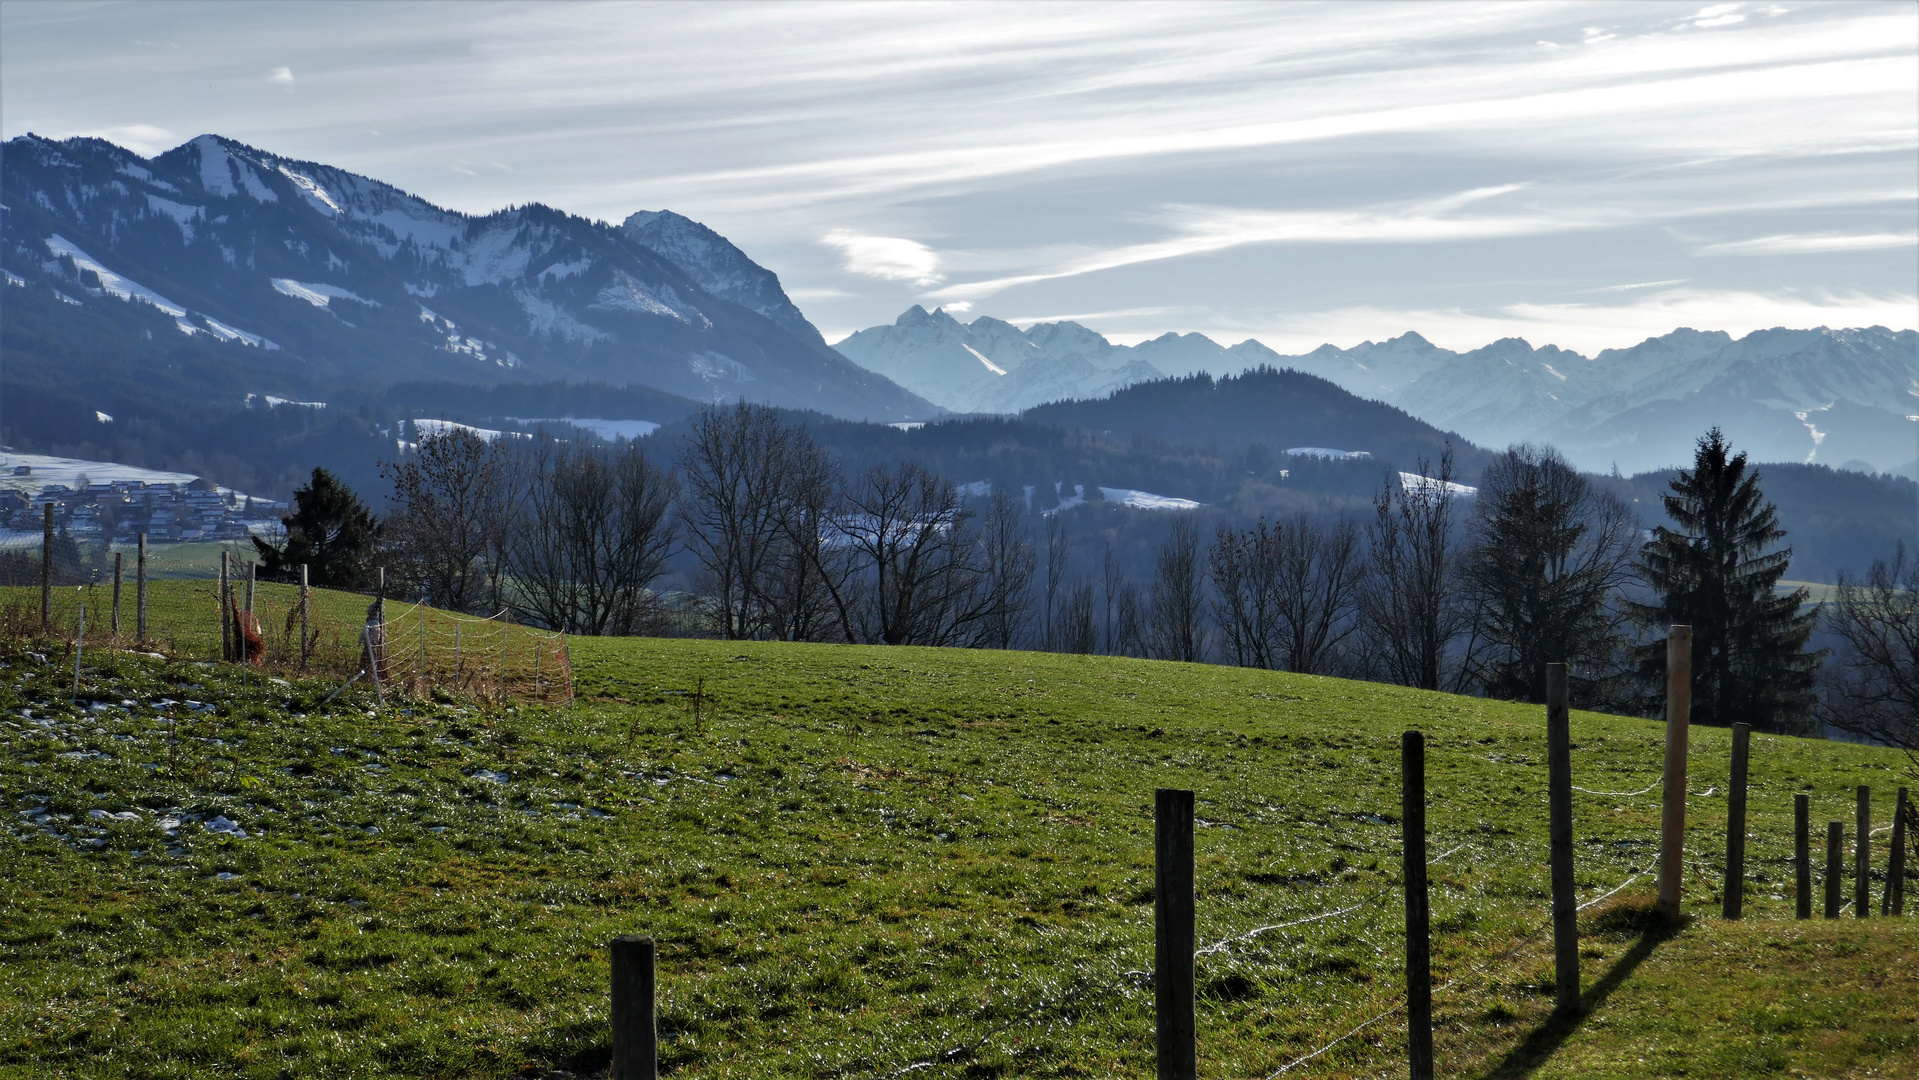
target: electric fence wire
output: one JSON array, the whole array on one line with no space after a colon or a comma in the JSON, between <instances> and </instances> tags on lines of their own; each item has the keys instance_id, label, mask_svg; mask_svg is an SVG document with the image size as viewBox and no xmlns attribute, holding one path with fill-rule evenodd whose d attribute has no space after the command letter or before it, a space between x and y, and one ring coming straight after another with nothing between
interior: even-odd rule
<instances>
[{"instance_id":1,"label":"electric fence wire","mask_svg":"<svg viewBox=\"0 0 1919 1080\"><path fill-rule=\"evenodd\" d=\"M1266 1076L1265 1080L1272 1080L1314 1060L1383 1019L1399 1011L1403 1006L1404 993L1395 994L1392 1004L1330 1042L1284 1065ZM1552 922L1550 915L1503 952L1476 963L1460 974L1433 988L1432 993L1436 995L1510 958L1532 943ZM1650 864L1633 873L1618 886L1577 906L1575 911L1583 911L1616 895L1650 872L1654 867Z\"/></svg>"}]
</instances>

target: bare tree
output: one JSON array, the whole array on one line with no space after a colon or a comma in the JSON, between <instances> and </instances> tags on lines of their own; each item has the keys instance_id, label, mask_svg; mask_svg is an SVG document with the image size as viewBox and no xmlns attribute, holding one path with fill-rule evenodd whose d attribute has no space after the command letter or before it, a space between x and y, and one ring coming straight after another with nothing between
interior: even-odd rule
<instances>
[{"instance_id":1,"label":"bare tree","mask_svg":"<svg viewBox=\"0 0 1919 1080\"><path fill-rule=\"evenodd\" d=\"M686 490L680 511L688 529L688 545L702 565L704 586L717 603L718 631L729 640L772 636L779 629L769 576L774 572L780 544L792 531L783 518L790 508L782 490L788 481L791 433L769 407L741 402L731 407L709 407L697 416L680 457Z\"/></svg>"},{"instance_id":2,"label":"bare tree","mask_svg":"<svg viewBox=\"0 0 1919 1080\"><path fill-rule=\"evenodd\" d=\"M952 645L968 642L980 618L983 572L971 557L976 549L964 530L969 516L953 486L917 462L905 461L893 469L874 468L848 499L847 511L838 524L838 530L862 557L869 578L864 639L881 644Z\"/></svg>"},{"instance_id":3,"label":"bare tree","mask_svg":"<svg viewBox=\"0 0 1919 1080\"><path fill-rule=\"evenodd\" d=\"M1065 576L1067 557L1067 539L1059 513L1055 511L1045 517L1046 557L1044 612L1044 649L1058 651L1059 645L1055 625L1055 615L1058 609L1058 595Z\"/></svg>"},{"instance_id":4,"label":"bare tree","mask_svg":"<svg viewBox=\"0 0 1919 1080\"><path fill-rule=\"evenodd\" d=\"M1470 631L1472 621L1459 578L1460 553L1453 532L1453 513L1456 495L1452 482L1452 456L1449 448L1435 470L1422 460L1416 482L1386 488L1375 500L1376 518L1370 530L1369 574L1361 599L1362 617L1370 643L1389 681L1429 690L1460 689L1467 667L1454 654L1455 643Z\"/></svg>"},{"instance_id":5,"label":"bare tree","mask_svg":"<svg viewBox=\"0 0 1919 1080\"><path fill-rule=\"evenodd\" d=\"M403 587L442 608L465 612L498 605L496 545L505 520L506 472L502 458L483 438L461 427L420 438L416 452L381 469L393 481L392 510L385 523L390 565Z\"/></svg>"},{"instance_id":6,"label":"bare tree","mask_svg":"<svg viewBox=\"0 0 1919 1080\"><path fill-rule=\"evenodd\" d=\"M516 456L519 497L509 535L507 560L520 607L548 627L588 635L631 633L644 617L649 585L660 575L676 531L667 511L676 491L675 477L651 464L637 445L627 443L608 450L550 439L540 434Z\"/></svg>"},{"instance_id":7,"label":"bare tree","mask_svg":"<svg viewBox=\"0 0 1919 1080\"><path fill-rule=\"evenodd\" d=\"M1548 663L1567 663L1571 666L1573 696L1580 705L1610 704L1627 673L1625 615L1614 601L1618 588L1630 578L1638 524L1630 509L1618 498L1596 490L1553 449L1518 445L1496 458L1483 474L1475 502L1473 542L1463 561L1464 576L1475 596L1479 631L1485 643L1477 676L1490 697L1545 702L1545 670Z\"/></svg>"},{"instance_id":8,"label":"bare tree","mask_svg":"<svg viewBox=\"0 0 1919 1080\"><path fill-rule=\"evenodd\" d=\"M1357 628L1358 595L1364 568L1357 527L1344 517L1330 528L1321 527L1300 513L1279 538L1279 572L1275 591L1281 655L1285 669L1308 674L1329 674L1338 665L1340 649Z\"/></svg>"},{"instance_id":9,"label":"bare tree","mask_svg":"<svg viewBox=\"0 0 1919 1080\"><path fill-rule=\"evenodd\" d=\"M1068 592L1060 617L1058 651L1079 654L1089 654L1095 651L1098 641L1098 630L1094 616L1094 588L1090 582L1075 580Z\"/></svg>"},{"instance_id":10,"label":"bare tree","mask_svg":"<svg viewBox=\"0 0 1919 1080\"><path fill-rule=\"evenodd\" d=\"M996 486L982 524L979 545L985 581L976 643L989 648L1011 649L1026 638L1032 615L1031 587L1035 571L1035 553L1019 507L1002 487Z\"/></svg>"},{"instance_id":11,"label":"bare tree","mask_svg":"<svg viewBox=\"0 0 1919 1080\"><path fill-rule=\"evenodd\" d=\"M774 636L791 641L857 640L853 617L859 601L857 561L850 546L829 542L841 509L837 466L802 428L788 427L779 443L786 483L773 495L778 508L773 516L779 532L768 558L763 591L769 628Z\"/></svg>"},{"instance_id":12,"label":"bare tree","mask_svg":"<svg viewBox=\"0 0 1919 1080\"><path fill-rule=\"evenodd\" d=\"M1174 520L1168 540L1159 553L1151 595L1149 635L1151 651L1156 658L1192 662L1203 661L1205 650L1205 625L1204 569L1200 558L1198 528L1188 516L1182 515Z\"/></svg>"},{"instance_id":13,"label":"bare tree","mask_svg":"<svg viewBox=\"0 0 1919 1080\"><path fill-rule=\"evenodd\" d=\"M1829 670L1824 718L1832 727L1906 750L1909 756L1919 755L1919 560L1910 562L1902 543L1891 562L1877 560L1861 580L1842 572L1832 599L1825 606L1826 628L1844 643L1838 663Z\"/></svg>"},{"instance_id":14,"label":"bare tree","mask_svg":"<svg viewBox=\"0 0 1919 1080\"><path fill-rule=\"evenodd\" d=\"M1115 600L1125 579L1109 541L1104 548L1102 567L1103 613L1103 640L1105 653L1116 654L1120 651L1115 647L1114 630Z\"/></svg>"},{"instance_id":15,"label":"bare tree","mask_svg":"<svg viewBox=\"0 0 1919 1080\"><path fill-rule=\"evenodd\" d=\"M1280 570L1280 530L1261 520L1256 526L1242 531L1221 524L1208 555L1208 569L1216 598L1213 613L1234 664L1245 667L1273 668L1278 665L1279 628L1277 587Z\"/></svg>"},{"instance_id":16,"label":"bare tree","mask_svg":"<svg viewBox=\"0 0 1919 1080\"><path fill-rule=\"evenodd\" d=\"M1142 658L1148 655L1147 624L1147 610L1136 586L1129 582L1123 582L1119 588L1116 610L1114 645L1110 648L1114 654Z\"/></svg>"}]
</instances>

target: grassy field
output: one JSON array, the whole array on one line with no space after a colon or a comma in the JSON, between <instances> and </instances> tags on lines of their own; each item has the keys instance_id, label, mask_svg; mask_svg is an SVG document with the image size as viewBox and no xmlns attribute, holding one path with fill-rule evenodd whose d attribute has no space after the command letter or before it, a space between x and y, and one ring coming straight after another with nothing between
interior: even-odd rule
<instances>
[{"instance_id":1,"label":"grassy field","mask_svg":"<svg viewBox=\"0 0 1919 1080\"><path fill-rule=\"evenodd\" d=\"M1882 820L1902 777L1894 755L1858 746L1755 737L1747 923L1718 921L1727 733L1695 731L1689 896L1681 926L1650 918L1646 877L1586 913L1588 1017L1574 1026L1549 1021L1544 736L1540 709L1364 684L1206 666L1042 654L575 638L575 705L484 710L452 700L377 709L357 689L322 708L330 684L242 682L226 668L119 655L89 676L84 707L66 701L58 652L43 665L15 648L0 658L0 784L9 812L0 848L0 1076L510 1077L605 1069L605 941L622 932L660 939L664 1065L681 1077L1143 1077L1152 1075L1152 790L1185 786L1198 792L1199 939L1208 945L1277 923L1351 910L1228 945L1200 960L1201 1075L1261 1078L1379 1013L1386 1016L1290 1075L1403 1076L1397 849L1399 732L1427 731L1432 844L1439 1059L1443 1076L1908 1076L1919 1074L1919 934L1912 919L1791 922L1791 795L1811 791L1816 821L1851 818L1852 785L1872 784ZM1657 838L1658 794L1575 797L1581 898L1609 892L1649 862ZM1658 777L1661 727L1647 721L1574 714L1575 784L1598 791L1636 791Z\"/></svg>"}]
</instances>

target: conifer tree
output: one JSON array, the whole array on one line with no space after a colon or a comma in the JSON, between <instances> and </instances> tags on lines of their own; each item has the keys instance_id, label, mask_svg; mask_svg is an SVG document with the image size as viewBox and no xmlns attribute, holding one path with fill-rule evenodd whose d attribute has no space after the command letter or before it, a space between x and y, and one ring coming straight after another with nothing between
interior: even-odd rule
<instances>
[{"instance_id":1,"label":"conifer tree","mask_svg":"<svg viewBox=\"0 0 1919 1080\"><path fill-rule=\"evenodd\" d=\"M381 533L380 523L355 493L324 468L315 468L308 485L294 491L294 512L281 518L286 530L285 543L276 546L254 536L253 543L263 559L262 574L270 579L297 580L298 566L307 563L312 586L350 589L366 587L372 580L373 563Z\"/></svg>"},{"instance_id":2,"label":"conifer tree","mask_svg":"<svg viewBox=\"0 0 1919 1080\"><path fill-rule=\"evenodd\" d=\"M1699 440L1692 469L1680 471L1662 502L1675 527L1659 526L1641 551L1639 571L1658 599L1635 608L1640 621L1661 630L1672 623L1692 626L1692 718L1697 723L1721 726L1744 721L1763 731L1795 731L1807 726L1817 674L1825 653L1805 649L1816 622L1816 611L1800 612L1808 597L1804 588L1780 595L1775 588L1790 563L1791 549L1775 547L1785 536L1773 504L1766 500L1744 452L1734 453L1716 426ZM1649 686L1663 687L1665 667L1664 635L1641 650L1639 673Z\"/></svg>"}]
</instances>

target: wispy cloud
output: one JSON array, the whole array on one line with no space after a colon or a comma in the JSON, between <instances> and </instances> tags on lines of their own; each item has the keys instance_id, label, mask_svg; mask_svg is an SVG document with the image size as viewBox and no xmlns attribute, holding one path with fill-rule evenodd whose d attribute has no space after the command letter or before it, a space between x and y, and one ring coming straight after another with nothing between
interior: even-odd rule
<instances>
[{"instance_id":1,"label":"wispy cloud","mask_svg":"<svg viewBox=\"0 0 1919 1080\"><path fill-rule=\"evenodd\" d=\"M1705 245L1696 249L1697 255L1753 255L1806 254L1886 249L1919 245L1919 232L1907 233L1876 232L1860 234L1783 234L1738 241Z\"/></svg>"},{"instance_id":2,"label":"wispy cloud","mask_svg":"<svg viewBox=\"0 0 1919 1080\"><path fill-rule=\"evenodd\" d=\"M1603 293L1632 291L1641 289L1673 286L1683 284L1690 279L1672 279L1657 281L1641 282L1599 287L1589 291Z\"/></svg>"},{"instance_id":3,"label":"wispy cloud","mask_svg":"<svg viewBox=\"0 0 1919 1080\"><path fill-rule=\"evenodd\" d=\"M133 124L74 131L73 135L98 137L127 148L144 157L151 157L177 145L181 140L172 130L150 124Z\"/></svg>"},{"instance_id":4,"label":"wispy cloud","mask_svg":"<svg viewBox=\"0 0 1919 1080\"><path fill-rule=\"evenodd\" d=\"M821 242L840 251L846 271L875 279L907 282L922 288L944 280L939 271L940 256L924 244L907 238L863 235L842 228L825 233Z\"/></svg>"},{"instance_id":5,"label":"wispy cloud","mask_svg":"<svg viewBox=\"0 0 1919 1080\"><path fill-rule=\"evenodd\" d=\"M289 67L283 66L272 69L267 81L281 85L292 86L295 81L293 73Z\"/></svg>"}]
</instances>

